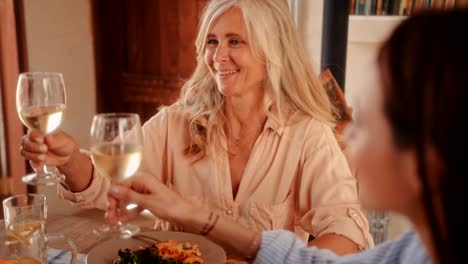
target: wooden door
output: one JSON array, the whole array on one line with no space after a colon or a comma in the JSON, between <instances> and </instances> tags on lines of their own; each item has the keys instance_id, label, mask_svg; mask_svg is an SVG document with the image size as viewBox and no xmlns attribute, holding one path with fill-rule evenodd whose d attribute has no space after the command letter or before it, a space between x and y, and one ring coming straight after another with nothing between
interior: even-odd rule
<instances>
[{"instance_id":1,"label":"wooden door","mask_svg":"<svg viewBox=\"0 0 468 264\"><path fill-rule=\"evenodd\" d=\"M20 62L22 58L18 52L23 50L21 45L24 35L22 25L22 1L8 0L0 0L0 200L6 196L23 193L27 191L26 185L21 182L21 178L25 173L25 160L19 155L20 142L23 132L23 128L16 113L15 98L17 78L20 70L24 70Z\"/></svg>"},{"instance_id":2,"label":"wooden door","mask_svg":"<svg viewBox=\"0 0 468 264\"><path fill-rule=\"evenodd\" d=\"M123 111L139 113L143 121L155 114L159 105L169 105L178 98L181 85L191 74L196 64L195 41L200 14L208 0L117 0L115 1L91 1L93 18L96 65L97 91L97 106L98 112L110 112Z\"/></svg>"}]
</instances>

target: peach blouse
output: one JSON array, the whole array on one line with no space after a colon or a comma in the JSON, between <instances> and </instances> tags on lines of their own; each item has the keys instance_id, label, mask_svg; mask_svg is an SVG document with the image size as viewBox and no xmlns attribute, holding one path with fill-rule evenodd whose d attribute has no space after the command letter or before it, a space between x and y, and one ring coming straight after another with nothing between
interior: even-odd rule
<instances>
[{"instance_id":1,"label":"peach blouse","mask_svg":"<svg viewBox=\"0 0 468 264\"><path fill-rule=\"evenodd\" d=\"M281 127L270 118L266 121L264 129L256 141L244 171L236 197L233 198L228 156L227 152L209 153L200 159L184 156L184 150L190 142L188 134L188 119L182 114L180 105L175 104L162 110L146 123L142 127L144 144L143 159L139 172L151 175L159 179L188 199L230 217L249 228L260 230L285 229L291 230L306 241L309 233L316 237L329 233L340 234L352 240L363 249L373 246L367 220L361 211L357 197L356 182L350 171L346 160L338 145L330 127L299 112L292 114L285 127ZM68 200L80 207L96 207L104 209L110 184L109 179L95 172L90 186L82 192L72 193L62 186L58 187L59 196ZM155 228L165 230L177 230L178 228L162 220L157 218Z\"/></svg>"}]
</instances>

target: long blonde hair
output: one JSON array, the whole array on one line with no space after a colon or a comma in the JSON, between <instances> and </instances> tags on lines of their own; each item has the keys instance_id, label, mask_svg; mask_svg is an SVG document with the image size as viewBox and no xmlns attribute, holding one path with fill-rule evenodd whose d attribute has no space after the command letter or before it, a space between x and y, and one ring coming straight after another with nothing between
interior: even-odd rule
<instances>
[{"instance_id":1,"label":"long blonde hair","mask_svg":"<svg viewBox=\"0 0 468 264\"><path fill-rule=\"evenodd\" d=\"M209 146L221 146L220 139L224 134L225 118L223 113L224 97L218 90L215 81L210 74L204 59L208 32L213 22L229 9L238 7L242 12L249 43L251 48L255 55L263 56L266 63L267 78L265 88L264 107L268 116L283 126L286 124L288 110L299 110L316 119L332 125L335 121L332 114L333 107L325 90L314 72L299 38L285 0L212 0L206 7L202 16L196 41L197 57L197 66L192 76L182 87L180 102L190 121L189 127L191 140L191 144L186 150L186 154L206 153Z\"/></svg>"}]
</instances>

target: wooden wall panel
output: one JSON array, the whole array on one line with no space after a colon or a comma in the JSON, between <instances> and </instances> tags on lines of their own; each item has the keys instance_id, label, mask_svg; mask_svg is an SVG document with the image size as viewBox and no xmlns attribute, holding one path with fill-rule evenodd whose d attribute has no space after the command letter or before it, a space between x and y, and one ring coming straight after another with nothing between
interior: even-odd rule
<instances>
[{"instance_id":1,"label":"wooden wall panel","mask_svg":"<svg viewBox=\"0 0 468 264\"><path fill-rule=\"evenodd\" d=\"M160 29L160 34L159 39L160 43L159 58L160 76L177 77L179 72L178 57L179 54L182 50L178 36L178 29L179 23L177 14L178 14L179 3L176 1L159 1L160 5L160 11L159 15L160 19L159 25ZM194 59L192 58L187 58L188 62Z\"/></svg>"},{"instance_id":2,"label":"wooden wall panel","mask_svg":"<svg viewBox=\"0 0 468 264\"><path fill-rule=\"evenodd\" d=\"M207 1L190 1L178 0L180 6L185 6L185 8L180 8L178 14L179 28L178 32L180 52L178 58L178 63L181 76L185 77L189 77L193 71L196 65L196 60L187 61L187 58L196 58L195 41L197 33L197 30L194 30L194 24L198 23L203 8L206 4ZM196 9L196 12L192 11Z\"/></svg>"},{"instance_id":3,"label":"wooden wall panel","mask_svg":"<svg viewBox=\"0 0 468 264\"><path fill-rule=\"evenodd\" d=\"M96 55L98 98L98 112L123 111L138 112L144 121L156 113L158 106L171 104L178 98L181 86L194 70L196 63L195 41L200 13L208 0L141 0L137 1L127 0L119 0L114 3L112 8L104 8L104 1L92 1Z\"/></svg>"},{"instance_id":4,"label":"wooden wall panel","mask_svg":"<svg viewBox=\"0 0 468 264\"><path fill-rule=\"evenodd\" d=\"M124 48L123 42L125 30L124 29L124 0L89 0L92 15L91 20L93 35L93 41L95 60L96 82L97 92L96 96L97 104L97 112L115 112L122 111L122 101L119 99L122 93L121 86L121 74L123 62Z\"/></svg>"},{"instance_id":5,"label":"wooden wall panel","mask_svg":"<svg viewBox=\"0 0 468 264\"><path fill-rule=\"evenodd\" d=\"M26 185L21 182L21 178L25 173L25 163L19 153L20 141L23 134L23 127L17 115L15 102L16 86L18 76L20 68L18 50L17 29L18 31L15 13L15 5L19 1L11 0L0 0L0 69L1 91L1 97L4 117L5 141L0 143L6 149L7 175L0 175L1 176L9 176L12 180L13 193L17 194L26 192Z\"/></svg>"}]
</instances>

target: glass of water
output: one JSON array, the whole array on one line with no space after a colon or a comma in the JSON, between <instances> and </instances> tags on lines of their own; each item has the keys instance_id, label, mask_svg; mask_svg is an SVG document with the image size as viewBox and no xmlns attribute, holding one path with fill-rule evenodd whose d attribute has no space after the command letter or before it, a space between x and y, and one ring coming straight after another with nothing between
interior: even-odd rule
<instances>
[{"instance_id":1,"label":"glass of water","mask_svg":"<svg viewBox=\"0 0 468 264\"><path fill-rule=\"evenodd\" d=\"M5 219L0 221L0 260L14 260L31 261L27 263L47 263L47 243L52 242L64 245L68 245L72 255L70 263L76 263L76 248L72 241L59 234L46 234L46 223L47 215L46 196L38 194L26 194L9 197L3 201L3 207Z\"/></svg>"},{"instance_id":2,"label":"glass of water","mask_svg":"<svg viewBox=\"0 0 468 264\"><path fill-rule=\"evenodd\" d=\"M387 213L378 211L369 210L365 212L369 222L369 229L370 233L374 240L375 245L376 245L383 242L387 240L388 227L389 223L389 217Z\"/></svg>"}]
</instances>

